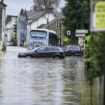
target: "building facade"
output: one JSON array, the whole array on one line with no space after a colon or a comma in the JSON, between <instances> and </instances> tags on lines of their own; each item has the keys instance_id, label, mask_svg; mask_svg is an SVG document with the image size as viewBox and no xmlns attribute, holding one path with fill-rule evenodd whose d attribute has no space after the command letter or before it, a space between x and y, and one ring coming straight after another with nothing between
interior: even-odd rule
<instances>
[{"instance_id":1,"label":"building facade","mask_svg":"<svg viewBox=\"0 0 105 105\"><path fill-rule=\"evenodd\" d=\"M17 35L17 20L18 16L8 15L7 14L6 23L6 32L7 38L7 42L11 42L13 38L15 38Z\"/></svg>"},{"instance_id":2,"label":"building facade","mask_svg":"<svg viewBox=\"0 0 105 105\"><path fill-rule=\"evenodd\" d=\"M5 33L5 29L6 15L6 4L4 4L3 0L0 0L0 50L2 50L5 46L6 45L5 42L5 37L6 37Z\"/></svg>"},{"instance_id":3,"label":"building facade","mask_svg":"<svg viewBox=\"0 0 105 105\"><path fill-rule=\"evenodd\" d=\"M29 31L32 30L39 28L48 29L55 31L58 35L59 37L60 35L60 33L58 25L59 21L62 16L61 13L60 13L56 11L54 11L50 13L48 13L44 11L36 11L32 10L27 12L24 10L22 8L18 17L17 26L17 42L18 46L26 46L27 44L27 40Z\"/></svg>"},{"instance_id":4,"label":"building facade","mask_svg":"<svg viewBox=\"0 0 105 105\"><path fill-rule=\"evenodd\" d=\"M17 42L18 46L26 46L26 42L27 32L27 16L26 11L22 9L18 18L17 27Z\"/></svg>"},{"instance_id":5,"label":"building facade","mask_svg":"<svg viewBox=\"0 0 105 105\"><path fill-rule=\"evenodd\" d=\"M58 20L61 20L62 16L62 14L61 13L56 11L51 11L53 12L48 13L44 11L38 11L40 12L36 11L31 11L33 10L29 11L27 14L28 18L28 30L37 29L35 28L40 28L49 29L55 31L58 35L59 36L60 36L59 27L58 25L60 21Z\"/></svg>"}]
</instances>

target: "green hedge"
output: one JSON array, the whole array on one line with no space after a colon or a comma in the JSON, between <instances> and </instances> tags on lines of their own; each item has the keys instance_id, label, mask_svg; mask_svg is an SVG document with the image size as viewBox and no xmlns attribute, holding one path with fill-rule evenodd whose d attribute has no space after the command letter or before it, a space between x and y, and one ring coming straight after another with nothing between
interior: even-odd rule
<instances>
[{"instance_id":1,"label":"green hedge","mask_svg":"<svg viewBox=\"0 0 105 105\"><path fill-rule=\"evenodd\" d=\"M105 40L105 33L99 32L95 33L91 33L91 35L87 36L85 39L85 59L86 67L88 72L86 73L90 74L88 76L89 79L92 79L101 75L104 73L104 56L105 50L104 52Z\"/></svg>"}]
</instances>

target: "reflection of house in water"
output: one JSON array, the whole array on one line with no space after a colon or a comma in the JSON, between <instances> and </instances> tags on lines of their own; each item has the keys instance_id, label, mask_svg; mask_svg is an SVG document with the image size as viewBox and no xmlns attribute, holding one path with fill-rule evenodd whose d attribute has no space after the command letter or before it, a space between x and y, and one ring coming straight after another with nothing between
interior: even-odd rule
<instances>
[{"instance_id":1,"label":"reflection of house in water","mask_svg":"<svg viewBox=\"0 0 105 105\"><path fill-rule=\"evenodd\" d=\"M27 32L27 16L26 11L22 9L20 13L18 18L17 29L17 42L18 46L24 46L26 42Z\"/></svg>"},{"instance_id":2,"label":"reflection of house in water","mask_svg":"<svg viewBox=\"0 0 105 105\"><path fill-rule=\"evenodd\" d=\"M6 6L3 1L4 0L0 0L0 48L2 45L2 41L4 41L5 35L5 27L6 13Z\"/></svg>"}]
</instances>

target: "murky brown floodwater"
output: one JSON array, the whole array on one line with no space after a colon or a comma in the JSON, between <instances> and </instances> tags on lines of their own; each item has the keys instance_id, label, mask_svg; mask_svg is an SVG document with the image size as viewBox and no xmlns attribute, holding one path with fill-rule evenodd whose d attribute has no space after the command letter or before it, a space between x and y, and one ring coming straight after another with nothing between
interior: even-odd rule
<instances>
[{"instance_id":1,"label":"murky brown floodwater","mask_svg":"<svg viewBox=\"0 0 105 105\"><path fill-rule=\"evenodd\" d=\"M84 70L84 62L83 58L79 57L67 57L63 60L56 60L51 58L43 59L31 59L17 58L18 51L19 52L26 50L22 48L8 47L6 53L1 53L0 56L0 105L102 105L102 95L101 93L102 87L99 81L99 79L96 80L92 88L86 80ZM93 90L95 91L90 91Z\"/></svg>"}]
</instances>

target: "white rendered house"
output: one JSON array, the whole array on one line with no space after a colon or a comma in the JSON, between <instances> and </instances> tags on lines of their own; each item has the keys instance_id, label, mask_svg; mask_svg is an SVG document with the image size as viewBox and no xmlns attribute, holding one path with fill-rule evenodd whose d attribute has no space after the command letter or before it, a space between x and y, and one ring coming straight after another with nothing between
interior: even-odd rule
<instances>
[{"instance_id":1,"label":"white rendered house","mask_svg":"<svg viewBox=\"0 0 105 105\"><path fill-rule=\"evenodd\" d=\"M6 14L6 4L4 4L3 0L0 0L0 50L1 50L5 43L5 28Z\"/></svg>"},{"instance_id":2,"label":"white rendered house","mask_svg":"<svg viewBox=\"0 0 105 105\"><path fill-rule=\"evenodd\" d=\"M7 36L7 40L8 42L11 41L12 38L14 34L14 25L17 25L17 16L9 15L7 15L6 22L6 33L5 33Z\"/></svg>"}]
</instances>

